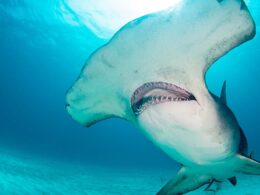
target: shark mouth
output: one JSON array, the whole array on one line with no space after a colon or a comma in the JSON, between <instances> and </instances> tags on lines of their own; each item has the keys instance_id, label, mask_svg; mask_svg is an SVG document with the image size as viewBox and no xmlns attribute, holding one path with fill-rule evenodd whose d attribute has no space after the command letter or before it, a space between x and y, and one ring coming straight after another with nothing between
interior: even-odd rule
<instances>
[{"instance_id":1,"label":"shark mouth","mask_svg":"<svg viewBox=\"0 0 260 195\"><path fill-rule=\"evenodd\" d=\"M132 96L131 101L131 106L134 113L137 117L139 115L150 106L166 102L175 102L192 101L196 101L196 99L193 94L175 85L170 83L160 82L150 82L144 84L135 90L135 91Z\"/></svg>"}]
</instances>

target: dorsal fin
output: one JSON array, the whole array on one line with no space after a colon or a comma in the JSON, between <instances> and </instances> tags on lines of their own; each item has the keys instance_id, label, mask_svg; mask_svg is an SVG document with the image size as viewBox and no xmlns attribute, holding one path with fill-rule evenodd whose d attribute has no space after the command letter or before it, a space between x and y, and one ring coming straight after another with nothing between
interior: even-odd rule
<instances>
[{"instance_id":1,"label":"dorsal fin","mask_svg":"<svg viewBox=\"0 0 260 195\"><path fill-rule=\"evenodd\" d=\"M226 82L225 80L222 86L221 94L220 98L223 103L227 105L226 89Z\"/></svg>"}]
</instances>

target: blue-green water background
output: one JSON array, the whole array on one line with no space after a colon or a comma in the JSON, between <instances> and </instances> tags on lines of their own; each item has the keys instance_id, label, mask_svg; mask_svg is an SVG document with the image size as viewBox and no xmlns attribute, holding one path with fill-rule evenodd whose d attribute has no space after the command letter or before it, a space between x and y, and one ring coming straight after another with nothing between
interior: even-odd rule
<instances>
[{"instance_id":1,"label":"blue-green water background","mask_svg":"<svg viewBox=\"0 0 260 195\"><path fill-rule=\"evenodd\" d=\"M64 19L62 12L67 12L77 20L77 15L67 6L66 1L50 0L33 1L27 0L1 0L0 5L0 123L0 147L4 152L0 153L0 157L3 161L1 170L10 171L15 176L15 168L20 162L5 156L7 151L8 155L16 156L21 153L32 159L37 158L53 159L59 161L79 164L88 168L94 166L103 167L111 169L136 169L165 170L179 166L170 159L147 140L130 123L117 119L113 119L102 122L88 129L81 126L72 120L65 111L65 93L77 77L88 56L97 48L108 41L108 39L101 39L83 24L73 25ZM212 93L219 94L223 81L227 80L227 91L228 103L236 115L249 140L250 150L254 152L254 158L260 159L260 100L260 38L259 34L260 14L260 2L251 0L248 4L257 26L257 35L253 40L235 49L216 63L207 74L207 83ZM30 177L30 166L35 167L29 163L25 166L29 169L22 173ZM4 182L6 178L2 177L0 184ZM14 183L21 181L13 179ZM47 175L44 180L49 180Z\"/></svg>"}]
</instances>

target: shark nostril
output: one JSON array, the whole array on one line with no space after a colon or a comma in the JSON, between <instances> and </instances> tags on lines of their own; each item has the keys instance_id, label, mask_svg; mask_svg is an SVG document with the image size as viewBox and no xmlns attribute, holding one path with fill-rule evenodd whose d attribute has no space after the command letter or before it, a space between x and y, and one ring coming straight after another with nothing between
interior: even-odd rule
<instances>
[{"instance_id":1,"label":"shark nostril","mask_svg":"<svg viewBox=\"0 0 260 195\"><path fill-rule=\"evenodd\" d=\"M67 103L66 105L65 103L65 106L66 108L70 106L71 105Z\"/></svg>"}]
</instances>

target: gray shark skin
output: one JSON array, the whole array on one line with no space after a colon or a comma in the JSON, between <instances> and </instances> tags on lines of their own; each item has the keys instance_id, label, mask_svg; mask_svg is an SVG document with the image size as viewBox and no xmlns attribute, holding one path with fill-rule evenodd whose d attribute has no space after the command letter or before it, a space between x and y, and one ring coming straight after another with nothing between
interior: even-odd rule
<instances>
[{"instance_id":1,"label":"gray shark skin","mask_svg":"<svg viewBox=\"0 0 260 195\"><path fill-rule=\"evenodd\" d=\"M127 120L133 124L152 142L173 159L179 162L182 166L178 174L159 191L157 195L172 195L183 194L215 181L222 181L228 179L232 184L236 184L235 176L240 173L260 175L260 163L247 157L247 142L245 136L232 112L226 104L225 84L223 88L221 98L216 97L208 91L204 78L207 70L213 63L232 49L253 38L255 34L255 24L243 0L183 0L178 6L142 17L128 23L113 37L109 43L100 48L90 56L78 79L67 93L67 110L73 119L87 127L99 121L113 117L117 117Z\"/></svg>"}]
</instances>

